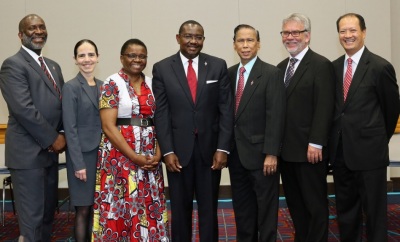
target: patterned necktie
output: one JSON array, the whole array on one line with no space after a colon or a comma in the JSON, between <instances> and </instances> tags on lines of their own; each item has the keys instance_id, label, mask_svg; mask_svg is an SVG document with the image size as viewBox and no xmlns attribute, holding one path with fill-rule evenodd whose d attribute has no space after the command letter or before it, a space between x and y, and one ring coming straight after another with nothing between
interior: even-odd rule
<instances>
[{"instance_id":1,"label":"patterned necktie","mask_svg":"<svg viewBox=\"0 0 400 242\"><path fill-rule=\"evenodd\" d=\"M295 58L291 58L290 61L289 67L287 69L286 73L285 82L284 80L285 87L289 87L288 86L292 77L294 73L294 69L295 63L299 60Z\"/></svg>"},{"instance_id":2,"label":"patterned necktie","mask_svg":"<svg viewBox=\"0 0 400 242\"><path fill-rule=\"evenodd\" d=\"M189 59L191 60L188 61L189 63L187 71L187 77L188 83L191 93L193 101L194 103L196 99L197 82L197 79L196 74L193 68L192 64L193 60Z\"/></svg>"},{"instance_id":3,"label":"patterned necktie","mask_svg":"<svg viewBox=\"0 0 400 242\"><path fill-rule=\"evenodd\" d=\"M242 66L239 71L239 77L238 81L236 94L235 109L235 114L236 114L240 101L241 98L244 90L244 72L247 70Z\"/></svg>"},{"instance_id":4,"label":"patterned necktie","mask_svg":"<svg viewBox=\"0 0 400 242\"><path fill-rule=\"evenodd\" d=\"M38 59L41 65L41 67L44 72L50 81L51 81L54 88L58 94L60 99L62 98L61 95L60 89L58 87L55 81L52 77L49 71L46 66L42 57L39 57Z\"/></svg>"},{"instance_id":5,"label":"patterned necktie","mask_svg":"<svg viewBox=\"0 0 400 242\"><path fill-rule=\"evenodd\" d=\"M343 91L344 103L346 100L347 96L350 86L350 85L352 81L352 59L350 58L348 58L347 62L347 68L344 79L343 86Z\"/></svg>"}]
</instances>

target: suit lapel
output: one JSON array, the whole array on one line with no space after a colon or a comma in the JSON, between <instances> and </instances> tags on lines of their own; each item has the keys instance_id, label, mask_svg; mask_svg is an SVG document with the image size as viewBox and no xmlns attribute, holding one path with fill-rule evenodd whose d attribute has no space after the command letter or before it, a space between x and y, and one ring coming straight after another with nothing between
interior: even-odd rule
<instances>
[{"instance_id":1,"label":"suit lapel","mask_svg":"<svg viewBox=\"0 0 400 242\"><path fill-rule=\"evenodd\" d=\"M92 91L90 86L88 84L86 80L82 75L80 72L77 76L78 79L81 84L84 91L84 92L95 107L97 109L98 109L98 105L99 101L95 99L94 95L92 95ZM97 84L98 84L96 81L96 85L98 89L99 88Z\"/></svg>"},{"instance_id":2,"label":"suit lapel","mask_svg":"<svg viewBox=\"0 0 400 242\"><path fill-rule=\"evenodd\" d=\"M197 85L196 102L197 105L199 98L201 95L205 85L206 85L207 67L208 63L207 62L206 56L200 53L199 57L198 70L198 81Z\"/></svg>"},{"instance_id":3,"label":"suit lapel","mask_svg":"<svg viewBox=\"0 0 400 242\"><path fill-rule=\"evenodd\" d=\"M308 67L308 65L312 56L312 52L313 53L311 49L309 49L304 56L300 62L293 76L291 81L290 81L289 85L286 89L286 97L288 98L291 94L295 88L301 80L302 75L304 74Z\"/></svg>"},{"instance_id":4,"label":"suit lapel","mask_svg":"<svg viewBox=\"0 0 400 242\"><path fill-rule=\"evenodd\" d=\"M189 87L188 82L186 77L184 68L180 57L180 53L178 52L172 62L171 65L172 70L173 70L177 80L182 88L184 92L186 97L187 97L189 102L193 105L195 105L194 104Z\"/></svg>"},{"instance_id":5,"label":"suit lapel","mask_svg":"<svg viewBox=\"0 0 400 242\"><path fill-rule=\"evenodd\" d=\"M58 99L59 95L53 86L53 85L40 66L34 59L31 55L24 50L23 51L22 46L20 51L23 56L27 62L32 68L34 70L40 75L41 79L47 86L54 95L55 95ZM46 57L45 60L45 61L47 65ZM53 72L51 72L52 74L53 76Z\"/></svg>"},{"instance_id":6,"label":"suit lapel","mask_svg":"<svg viewBox=\"0 0 400 242\"><path fill-rule=\"evenodd\" d=\"M369 58L369 54L370 52L365 48L363 53L357 66L354 74L352 80L347 96L346 101L344 104L344 107L348 105L346 104L349 103L356 92L360 84L363 80L365 78L363 78L368 68ZM342 74L343 76L343 71Z\"/></svg>"},{"instance_id":7,"label":"suit lapel","mask_svg":"<svg viewBox=\"0 0 400 242\"><path fill-rule=\"evenodd\" d=\"M260 61L257 56L257 59L250 73L246 83L245 86L238 108L235 118L236 121L237 119L245 109L253 94L260 82L260 77L262 76L261 61Z\"/></svg>"}]
</instances>

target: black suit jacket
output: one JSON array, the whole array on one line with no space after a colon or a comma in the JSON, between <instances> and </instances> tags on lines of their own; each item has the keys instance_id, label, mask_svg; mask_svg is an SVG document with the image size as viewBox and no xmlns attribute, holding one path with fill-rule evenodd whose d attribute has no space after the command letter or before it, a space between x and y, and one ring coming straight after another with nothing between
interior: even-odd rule
<instances>
[{"instance_id":1,"label":"black suit jacket","mask_svg":"<svg viewBox=\"0 0 400 242\"><path fill-rule=\"evenodd\" d=\"M233 119L233 108L230 84L227 74L226 61L203 53L199 54L198 75L198 84L197 89L196 102L194 103L192 99L184 69L180 56L180 52L155 64L153 68L153 90L156 102L155 123L158 141L163 155L168 152L174 152L177 156L182 166L186 166L189 162L192 154L196 133L203 161L212 165L214 152L218 149L229 151L232 133Z\"/></svg>"},{"instance_id":2,"label":"black suit jacket","mask_svg":"<svg viewBox=\"0 0 400 242\"><path fill-rule=\"evenodd\" d=\"M58 131L62 128L62 114L61 101L58 94L54 88L52 83L45 74L38 63L22 48L15 55L8 58L3 62L0 74L0 87L4 98L7 104L9 112L8 126L6 135L5 148L5 162L7 167L17 169L27 169L42 168L51 165L53 161L58 161L58 155L55 153L50 153L46 150L56 139L58 135ZM57 63L47 58L44 58L49 70L58 86L61 91L64 81L60 67Z\"/></svg>"},{"instance_id":3,"label":"black suit jacket","mask_svg":"<svg viewBox=\"0 0 400 242\"><path fill-rule=\"evenodd\" d=\"M327 59L309 49L304 56L294 74L289 85L286 90L287 104L285 123L285 130L282 145L281 157L286 161L297 162L307 162L307 152L309 142L323 146L323 158L326 159L328 154L327 150L328 138L332 122L334 103L335 81L335 75L332 63ZM277 65L284 75L288 64L289 58L287 58Z\"/></svg>"},{"instance_id":4,"label":"black suit jacket","mask_svg":"<svg viewBox=\"0 0 400 242\"><path fill-rule=\"evenodd\" d=\"M264 160L266 155L278 155L282 137L284 124L285 104L285 91L281 73L278 68L262 61L258 57L250 73L245 86L235 118L234 125L234 139L240 160L245 168L250 170L263 169ZM229 76L231 83L233 95L235 94L237 72L239 67L239 63L229 68Z\"/></svg>"},{"instance_id":5,"label":"black suit jacket","mask_svg":"<svg viewBox=\"0 0 400 242\"><path fill-rule=\"evenodd\" d=\"M388 149L388 143L394 131L399 116L400 108L398 87L394 68L388 61L372 53L366 48L365 48L354 74L347 97L346 102L343 101L343 75L345 56L342 56L333 62L337 78L337 82L334 121L332 132L331 158L334 163L340 136L342 140L344 161L350 170L370 170L387 166L389 162Z\"/></svg>"}]
</instances>

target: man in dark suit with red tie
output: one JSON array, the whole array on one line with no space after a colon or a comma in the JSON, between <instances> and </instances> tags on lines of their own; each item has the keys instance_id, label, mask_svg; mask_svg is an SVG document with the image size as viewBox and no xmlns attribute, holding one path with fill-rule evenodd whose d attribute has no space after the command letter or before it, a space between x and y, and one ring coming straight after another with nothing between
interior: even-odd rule
<instances>
[{"instance_id":1,"label":"man in dark suit with red tie","mask_svg":"<svg viewBox=\"0 0 400 242\"><path fill-rule=\"evenodd\" d=\"M225 167L227 162L227 154L230 149L233 121L233 109L230 85L227 75L226 61L200 52L205 39L203 27L197 21L189 20L182 24L175 38L180 46L179 52L155 64L153 68L153 87L156 103L155 122L157 137L167 171L172 217L172 240L176 242L187 242L192 240L192 222L193 199L195 194L197 202L199 221L200 240L205 242L218 241L218 222L217 217L218 195L221 173L221 169Z\"/></svg>"},{"instance_id":2,"label":"man in dark suit with red tie","mask_svg":"<svg viewBox=\"0 0 400 242\"><path fill-rule=\"evenodd\" d=\"M240 63L230 67L228 71L235 102L234 137L234 145L228 161L232 192L232 199L235 216L237 233L236 238L238 242L269 242L276 241L277 235L277 223L279 188L279 176L277 160L283 132L285 104L285 91L281 73L278 68L262 61L257 55L260 45L259 33L255 28L249 25L242 24L237 26L234 31L233 45L240 58Z\"/></svg>"},{"instance_id":3,"label":"man in dark suit with red tie","mask_svg":"<svg viewBox=\"0 0 400 242\"><path fill-rule=\"evenodd\" d=\"M388 144L394 132L399 115L400 108L398 87L394 68L390 63L381 57L370 52L364 45L364 40L366 36L366 27L364 19L360 14L349 13L339 17L336 23L339 36L339 40L346 53L333 62L336 73L337 82L334 121L331 138L331 154L330 158L333 165L333 173L335 186L337 214L341 241L362 241L363 212L366 217L366 227L367 241L387 241L387 167L389 163L389 157Z\"/></svg>"},{"instance_id":4,"label":"man in dark suit with red tie","mask_svg":"<svg viewBox=\"0 0 400 242\"><path fill-rule=\"evenodd\" d=\"M13 184L20 232L20 241L50 241L57 197L58 181L58 154L64 151L66 144L64 135L59 132L62 130L61 91L64 82L60 67L56 62L41 56L41 51L47 41L47 31L46 26L42 18L35 14L29 14L20 21L18 37L20 38L22 45L21 49L14 55L8 58L3 62L0 73L0 87L9 111L9 117L5 143L5 162L10 171Z\"/></svg>"},{"instance_id":5,"label":"man in dark suit with red tie","mask_svg":"<svg viewBox=\"0 0 400 242\"><path fill-rule=\"evenodd\" d=\"M282 42L290 56L277 65L285 76L281 81L285 83L287 104L285 122L285 128L281 154L280 167L282 182L287 203L294 225L296 242L317 241L328 241L328 212L327 183L326 179L328 170L328 139L332 123L334 105L335 77L332 63L326 58L308 48L311 38L311 21L306 15L295 13L285 18L282 23Z\"/></svg>"}]
</instances>

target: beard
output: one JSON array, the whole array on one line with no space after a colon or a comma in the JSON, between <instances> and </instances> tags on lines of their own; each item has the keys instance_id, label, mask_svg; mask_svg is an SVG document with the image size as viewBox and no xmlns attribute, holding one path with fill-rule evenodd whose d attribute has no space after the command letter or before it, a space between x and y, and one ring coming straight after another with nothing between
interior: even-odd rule
<instances>
[{"instance_id":1,"label":"beard","mask_svg":"<svg viewBox=\"0 0 400 242\"><path fill-rule=\"evenodd\" d=\"M34 50L41 50L44 46L46 42L47 38L47 36L44 36L44 42L39 44L37 44L33 43L33 36L28 37L25 33L23 33L22 38L22 44L29 49Z\"/></svg>"}]
</instances>

